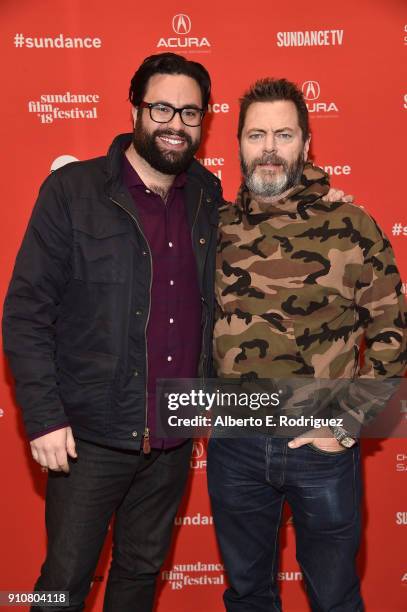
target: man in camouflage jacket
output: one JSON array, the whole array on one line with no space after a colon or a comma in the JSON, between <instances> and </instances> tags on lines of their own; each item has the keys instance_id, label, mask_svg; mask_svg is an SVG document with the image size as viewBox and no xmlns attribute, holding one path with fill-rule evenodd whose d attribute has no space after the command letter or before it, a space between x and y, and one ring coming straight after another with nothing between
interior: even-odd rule
<instances>
[{"instance_id":1,"label":"man in camouflage jacket","mask_svg":"<svg viewBox=\"0 0 407 612\"><path fill-rule=\"evenodd\" d=\"M222 208L218 246L216 295L218 307L214 338L214 363L219 377L245 380L258 378L378 381L385 383L404 375L406 353L405 316L400 279L390 244L373 219L356 205L320 200L330 188L327 174L306 161L310 140L307 109L300 90L285 80L265 79L256 83L241 100L238 135L244 181L235 204ZM364 609L355 564L360 532L360 451L354 436L343 426L291 438L278 435L260 435L237 439L211 438L208 451L208 478L216 529L230 582L224 598L228 612L282 610L277 587L278 530L285 499L291 506L296 532L297 552L312 610L351 612ZM364 421L362 398L349 392L341 401L344 424ZM359 356L362 339L366 343L363 365Z\"/></svg>"}]
</instances>

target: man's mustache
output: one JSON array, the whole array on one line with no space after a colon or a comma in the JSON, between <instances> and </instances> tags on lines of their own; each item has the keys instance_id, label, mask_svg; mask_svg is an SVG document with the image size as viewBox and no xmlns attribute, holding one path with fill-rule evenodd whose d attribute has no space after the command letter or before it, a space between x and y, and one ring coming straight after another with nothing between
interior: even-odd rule
<instances>
[{"instance_id":1,"label":"man's mustache","mask_svg":"<svg viewBox=\"0 0 407 612\"><path fill-rule=\"evenodd\" d=\"M254 169L256 166L266 164L281 165L286 168L286 161L282 158L275 154L264 154L261 158L257 158L253 160L251 164L251 168Z\"/></svg>"}]
</instances>

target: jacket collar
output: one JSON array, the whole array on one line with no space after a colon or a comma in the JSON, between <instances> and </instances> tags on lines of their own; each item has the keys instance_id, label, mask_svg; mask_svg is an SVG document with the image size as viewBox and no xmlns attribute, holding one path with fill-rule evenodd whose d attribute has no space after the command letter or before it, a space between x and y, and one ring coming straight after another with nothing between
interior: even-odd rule
<instances>
[{"instance_id":1,"label":"jacket collar","mask_svg":"<svg viewBox=\"0 0 407 612\"><path fill-rule=\"evenodd\" d=\"M201 205L205 202L212 202L216 199L216 195L219 191L218 180L205 170L200 163L193 159L186 172L179 176L181 183L185 180L185 196L187 215L190 227L192 228L196 222L199 211L205 207ZM130 194L124 184L122 179L124 151L128 148L132 140L132 133L118 135L113 141L108 151L106 162L107 163L106 170L107 176L106 187L108 197L118 202L130 213L134 216L134 208Z\"/></svg>"}]
</instances>

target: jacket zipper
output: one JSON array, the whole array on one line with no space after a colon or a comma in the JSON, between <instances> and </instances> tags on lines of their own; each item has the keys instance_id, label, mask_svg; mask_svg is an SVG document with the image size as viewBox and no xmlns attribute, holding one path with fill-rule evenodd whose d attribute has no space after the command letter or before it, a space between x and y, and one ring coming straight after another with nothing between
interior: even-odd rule
<instances>
[{"instance_id":1,"label":"jacket zipper","mask_svg":"<svg viewBox=\"0 0 407 612\"><path fill-rule=\"evenodd\" d=\"M193 233L197 218L201 207L203 195L203 188L201 188L200 191L200 196L199 203L193 222L191 229L191 239L193 245Z\"/></svg>"},{"instance_id":2,"label":"jacket zipper","mask_svg":"<svg viewBox=\"0 0 407 612\"><path fill-rule=\"evenodd\" d=\"M203 194L203 187L200 190L200 197L198 206L193 222L191 230L191 240L193 245L193 233L194 229L198 216L202 204ZM202 339L201 356L205 348L205 334L207 323L207 316L205 316L205 320L203 329L202 334ZM199 360L202 368L202 377L201 375L202 387L204 384L205 378L204 374L204 370L205 356ZM205 303L203 296L202 298L203 303Z\"/></svg>"},{"instance_id":3,"label":"jacket zipper","mask_svg":"<svg viewBox=\"0 0 407 612\"><path fill-rule=\"evenodd\" d=\"M148 357L147 334L147 328L149 321L151 309L151 298L153 274L153 264L151 252L149 244L136 217L129 212L125 207L111 197L109 199L127 213L134 222L139 230L146 243L148 250L150 261L150 266L151 270L149 292L149 302L147 318L144 330L144 335L146 351L146 361L145 365L146 369L145 384L145 426L143 436L143 453L148 455L151 451L150 440L150 431L148 427Z\"/></svg>"},{"instance_id":4,"label":"jacket zipper","mask_svg":"<svg viewBox=\"0 0 407 612\"><path fill-rule=\"evenodd\" d=\"M203 388L205 384L205 361L207 356L204 352L201 362L202 373L201 376L201 382ZM204 325L202 333L202 350L206 349L205 348L205 335L207 324L208 317L206 312Z\"/></svg>"}]
</instances>

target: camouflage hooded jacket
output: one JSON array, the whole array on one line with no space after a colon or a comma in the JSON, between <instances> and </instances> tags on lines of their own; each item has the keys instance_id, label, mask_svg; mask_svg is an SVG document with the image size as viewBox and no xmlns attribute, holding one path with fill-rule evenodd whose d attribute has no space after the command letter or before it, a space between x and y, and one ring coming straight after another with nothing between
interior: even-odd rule
<instances>
[{"instance_id":1,"label":"camouflage hooded jacket","mask_svg":"<svg viewBox=\"0 0 407 612\"><path fill-rule=\"evenodd\" d=\"M222 207L218 242L216 287L217 309L214 343L214 363L219 377L238 378L249 376L263 378L308 376L327 379L374 378L401 377L405 368L405 313L400 278L390 244L374 220L359 207L341 202L328 203L320 200L329 190L329 176L307 162L300 184L292 189L287 197L265 208L252 199L245 187L241 188L236 204ZM363 336L365 341L364 363L360 364L359 353Z\"/></svg>"}]
</instances>

